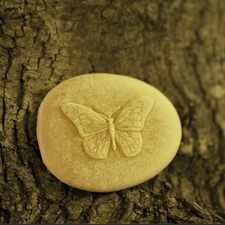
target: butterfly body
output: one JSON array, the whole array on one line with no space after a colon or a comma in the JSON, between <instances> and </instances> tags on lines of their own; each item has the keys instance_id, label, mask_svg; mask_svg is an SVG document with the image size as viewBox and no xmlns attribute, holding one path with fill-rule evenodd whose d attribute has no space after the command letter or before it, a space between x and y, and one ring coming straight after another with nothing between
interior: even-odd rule
<instances>
[{"instance_id":1,"label":"butterfly body","mask_svg":"<svg viewBox=\"0 0 225 225\"><path fill-rule=\"evenodd\" d=\"M116 150L115 135L115 127L113 123L113 118L108 118L109 126L109 132L111 137L112 145L113 150Z\"/></svg>"},{"instance_id":2,"label":"butterfly body","mask_svg":"<svg viewBox=\"0 0 225 225\"><path fill-rule=\"evenodd\" d=\"M129 102L123 107L117 111L110 117L101 114L85 106L79 104L73 103L66 103L61 106L63 112L74 124L77 128L82 138L83 136L83 146L86 153L90 156L96 159L103 159L107 157L108 151L111 143L112 150L116 150L118 146L126 157L133 157L139 154L142 148L142 138L140 132L144 128L144 123L147 117L153 106L153 99L147 96L144 96L133 100Z\"/></svg>"}]
</instances>

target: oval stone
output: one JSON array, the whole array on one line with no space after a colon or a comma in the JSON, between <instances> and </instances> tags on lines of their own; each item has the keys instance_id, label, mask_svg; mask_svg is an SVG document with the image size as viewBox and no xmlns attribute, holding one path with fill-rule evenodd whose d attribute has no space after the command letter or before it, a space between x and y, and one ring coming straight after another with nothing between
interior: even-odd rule
<instances>
[{"instance_id":1,"label":"oval stone","mask_svg":"<svg viewBox=\"0 0 225 225\"><path fill-rule=\"evenodd\" d=\"M125 189L142 183L155 176L167 166L174 157L179 147L181 139L181 125L179 117L173 105L163 94L151 85L130 77L119 75L98 73L82 75L64 81L52 89L46 96L41 104L38 112L37 129L37 136L42 158L44 163L50 172L63 182L69 185L83 190L95 192L110 192Z\"/></svg>"}]
</instances>

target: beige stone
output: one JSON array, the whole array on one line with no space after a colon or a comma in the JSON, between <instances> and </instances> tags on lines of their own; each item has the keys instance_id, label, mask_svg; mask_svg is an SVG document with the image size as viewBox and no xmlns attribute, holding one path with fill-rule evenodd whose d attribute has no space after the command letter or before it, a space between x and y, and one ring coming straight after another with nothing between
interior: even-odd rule
<instances>
[{"instance_id":1,"label":"beige stone","mask_svg":"<svg viewBox=\"0 0 225 225\"><path fill-rule=\"evenodd\" d=\"M37 131L38 141L41 154L44 163L50 172L55 175L58 179L67 184L80 189L96 192L108 192L115 191L131 187L142 183L155 176L167 166L174 157L178 149L181 139L181 125L179 117L173 105L162 93L152 86L136 79L120 75L108 74L90 74L78 76L64 81L51 90L46 96L41 104L38 112Z\"/></svg>"}]
</instances>

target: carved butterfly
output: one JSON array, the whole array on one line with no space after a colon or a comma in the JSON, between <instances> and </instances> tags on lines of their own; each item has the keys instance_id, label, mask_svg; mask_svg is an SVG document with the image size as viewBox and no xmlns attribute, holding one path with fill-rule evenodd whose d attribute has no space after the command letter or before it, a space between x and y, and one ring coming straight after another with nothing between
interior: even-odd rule
<instances>
[{"instance_id":1,"label":"carved butterfly","mask_svg":"<svg viewBox=\"0 0 225 225\"><path fill-rule=\"evenodd\" d=\"M107 157L108 152L110 145L110 141L113 150L116 150L117 146L119 147L125 156L129 157L133 157L140 153L142 146L142 137L140 133L144 126L145 121L147 117L153 106L153 99L147 96L144 96L133 100L129 102L121 109L115 112L112 116L108 117L89 108L79 104L73 103L64 103L61 107L63 113L74 123L83 139L83 146L86 153L90 156L96 159L103 159Z\"/></svg>"}]
</instances>

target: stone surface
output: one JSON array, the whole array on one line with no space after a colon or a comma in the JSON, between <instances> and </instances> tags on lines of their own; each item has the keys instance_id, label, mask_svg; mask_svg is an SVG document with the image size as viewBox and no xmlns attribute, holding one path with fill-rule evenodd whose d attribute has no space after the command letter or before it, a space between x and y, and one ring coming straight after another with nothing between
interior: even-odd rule
<instances>
[{"instance_id":1,"label":"stone surface","mask_svg":"<svg viewBox=\"0 0 225 225\"><path fill-rule=\"evenodd\" d=\"M75 77L62 82L49 92L41 104L38 112L37 133L39 146L44 164L58 179L67 184L80 189L96 192L108 192L115 191L131 187L142 183L155 176L167 166L174 157L178 149L181 138L181 126L179 117L172 103L159 91L150 85L136 79L124 76L111 74L88 74Z\"/></svg>"}]
</instances>

